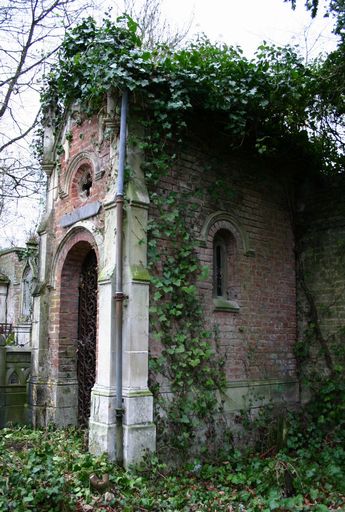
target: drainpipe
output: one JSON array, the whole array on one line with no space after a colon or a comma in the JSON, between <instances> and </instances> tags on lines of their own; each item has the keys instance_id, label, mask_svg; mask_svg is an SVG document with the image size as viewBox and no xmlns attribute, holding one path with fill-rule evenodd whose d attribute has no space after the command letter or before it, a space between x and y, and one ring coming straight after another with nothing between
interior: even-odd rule
<instances>
[{"instance_id":1,"label":"drainpipe","mask_svg":"<svg viewBox=\"0 0 345 512\"><path fill-rule=\"evenodd\" d=\"M123 455L123 449L122 442L123 438L122 431L123 410L122 399L122 346L123 330L122 326L123 320L123 303L124 299L123 286L123 260L122 256L123 250L123 217L124 195L124 174L126 150L127 109L128 107L128 91L124 89L122 97L120 125L119 158L118 168L117 187L115 199L116 207L116 269L115 304L115 332L116 354L116 402L115 406L116 416L116 447L117 461L122 463Z\"/></svg>"}]
</instances>

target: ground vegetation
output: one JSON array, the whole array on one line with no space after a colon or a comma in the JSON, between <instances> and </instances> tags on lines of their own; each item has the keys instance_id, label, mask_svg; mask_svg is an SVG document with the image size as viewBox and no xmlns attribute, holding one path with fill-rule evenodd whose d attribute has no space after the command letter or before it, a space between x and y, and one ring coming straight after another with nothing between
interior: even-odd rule
<instances>
[{"instance_id":1,"label":"ground vegetation","mask_svg":"<svg viewBox=\"0 0 345 512\"><path fill-rule=\"evenodd\" d=\"M153 512L198 511L219 512L266 512L274 510L281 512L324 512L344 510L345 502L345 488L342 476L345 469L344 424L336 422L334 414L330 415L329 400L334 392L330 389L323 396L323 402L304 411L300 416L288 417L289 432L283 448L273 435L272 423L260 417L263 435L255 448L239 451L224 443L223 451L212 462L195 459L177 470L170 468L155 458L148 460L139 467L126 471L111 463L104 457L94 457L85 450L84 432L73 429L59 430L50 429L33 431L25 427L0 430L0 462L2 470L0 485L0 510L21 512L38 511L46 512L76 511L83 512L101 510L109 512L128 511ZM265 435L270 426L270 444ZM325 413L323 422L320 415L321 411Z\"/></svg>"}]
</instances>

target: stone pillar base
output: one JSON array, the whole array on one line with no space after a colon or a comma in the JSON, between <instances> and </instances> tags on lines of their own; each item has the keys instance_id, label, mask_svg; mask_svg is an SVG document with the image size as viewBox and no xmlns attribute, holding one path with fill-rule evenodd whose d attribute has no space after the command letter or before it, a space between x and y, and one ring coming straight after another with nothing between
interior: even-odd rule
<instances>
[{"instance_id":1,"label":"stone pillar base","mask_svg":"<svg viewBox=\"0 0 345 512\"><path fill-rule=\"evenodd\" d=\"M107 453L110 460L117 460L116 447L116 426L115 403L116 392L114 388L107 388L95 385L91 394L91 406L89 426L89 451L95 455L100 455L103 453Z\"/></svg>"},{"instance_id":2,"label":"stone pillar base","mask_svg":"<svg viewBox=\"0 0 345 512\"><path fill-rule=\"evenodd\" d=\"M152 421L153 417L153 397L147 389L146 391L136 391L128 392L124 398L123 436L123 465L127 468L132 465L140 462L144 456L155 451L156 447L156 429L155 425Z\"/></svg>"},{"instance_id":3,"label":"stone pillar base","mask_svg":"<svg viewBox=\"0 0 345 512\"><path fill-rule=\"evenodd\" d=\"M145 455L155 452L156 446L156 428L154 423L147 423L149 424L131 425L132 426L123 425L123 464L125 468L127 468L134 464L139 463Z\"/></svg>"},{"instance_id":4,"label":"stone pillar base","mask_svg":"<svg viewBox=\"0 0 345 512\"><path fill-rule=\"evenodd\" d=\"M116 454L116 448L115 444L116 436L116 424L109 425L111 424L98 423L90 419L89 426L89 451L94 455L100 455L104 453L107 453L109 460L114 461L117 459Z\"/></svg>"},{"instance_id":5,"label":"stone pillar base","mask_svg":"<svg viewBox=\"0 0 345 512\"><path fill-rule=\"evenodd\" d=\"M153 398L149 391L137 392L132 392L124 397L124 414L122 427L116 426L116 414L115 407L116 391L112 388L105 388L95 385L92 391L91 400L91 412L89 426L89 451L95 455L99 455L103 453L107 453L110 460L118 460L122 459L123 465L127 467L133 464L140 462L145 454L155 451L156 430L155 426L152 422L153 412ZM121 440L121 446L119 447L118 442L119 436Z\"/></svg>"},{"instance_id":6,"label":"stone pillar base","mask_svg":"<svg viewBox=\"0 0 345 512\"><path fill-rule=\"evenodd\" d=\"M69 425L78 425L78 383L75 381L63 382L50 381L46 382L31 380L30 385L30 414L32 423L34 427L39 426L46 426L50 424L54 424L61 427L65 427Z\"/></svg>"}]
</instances>

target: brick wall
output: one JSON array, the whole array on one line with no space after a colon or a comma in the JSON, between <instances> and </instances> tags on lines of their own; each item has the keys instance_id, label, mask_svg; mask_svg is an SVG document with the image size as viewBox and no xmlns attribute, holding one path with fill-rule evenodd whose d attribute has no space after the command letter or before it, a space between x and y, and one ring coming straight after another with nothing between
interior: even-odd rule
<instances>
[{"instance_id":1,"label":"brick wall","mask_svg":"<svg viewBox=\"0 0 345 512\"><path fill-rule=\"evenodd\" d=\"M234 285L238 311L215 311L213 299L213 237L221 229L231 229L231 224L220 219L209 228L207 238L197 251L201 263L209 268L208 278L198 284L205 315L206 327L213 332L217 331L221 351L226 358L226 373L229 381L296 378L296 369L293 348L296 338L296 303L294 241L284 187L280 184L277 169L264 167L260 162L233 155L225 150L223 145L191 138L170 174L162 179L158 193L164 196L169 191L176 191L182 201L184 193L189 193L194 206L186 209L187 222L196 239L200 239L204 223L213 213L219 211L228 212L248 235L251 250L246 255L240 235L234 228L232 234L236 240L237 261L235 267ZM152 339L151 352L155 354L160 350ZM168 247L167 241L162 239L160 243L161 248ZM152 208L151 215L157 214Z\"/></svg>"},{"instance_id":2,"label":"brick wall","mask_svg":"<svg viewBox=\"0 0 345 512\"><path fill-rule=\"evenodd\" d=\"M187 193L189 198L186 208L186 218L194 237L201 241L197 251L201 263L209 268L208 278L198 283L201 300L205 313L205 327L218 336L219 349L226 359L226 373L229 381L289 380L297 377L292 348L296 338L296 307L294 241L284 186L280 183L278 169L268 168L259 161L232 154L226 150L226 144L208 140L207 136L201 140L193 135L184 143L184 150L167 176L162 177L157 192L164 197L170 191L175 191L182 201ZM113 185L113 176L109 143L100 138L99 120L94 118L72 126L71 131L72 140L62 157L56 197L51 222L48 271L54 273L54 285L49 297L49 338L51 373L62 378L71 374L75 365L72 340L76 338L77 312L76 303L78 278L82 261L86 254L86 248L94 247L94 241L86 230L72 230L71 238L64 239L69 229L61 226L62 217L82 206L97 201L102 202ZM221 230L229 230L233 245L230 265L235 273L231 281L232 298L238 306L236 311L215 310L213 292L213 237ZM241 229L232 229L232 223L220 218L208 228L205 239L201 240L205 223L214 213L221 211L230 214ZM81 158L71 174L71 163L82 154L96 155L99 166L105 173L97 175L87 158ZM102 208L98 215L88 219L94 230L103 233L104 213ZM82 178L88 171L92 176L92 185L86 196L82 194ZM151 354L160 350L151 339ZM168 248L169 241L162 239L160 245ZM250 250L245 245L243 232L248 239ZM149 215L154 216L158 213L152 206Z\"/></svg>"},{"instance_id":3,"label":"brick wall","mask_svg":"<svg viewBox=\"0 0 345 512\"><path fill-rule=\"evenodd\" d=\"M79 281L82 264L86 256L91 249L95 249L98 259L99 254L93 237L90 232L80 226L76 228L75 226L62 227L61 222L65 214L72 214L79 208L97 201L102 202L110 186L111 175L111 167L109 163L109 143L99 140L99 120L95 117L72 125L69 134L70 143L64 142L65 151L61 157L58 184L53 205L53 217L50 221L51 227L49 234L49 240L47 269L48 273L47 278L54 285L49 298L49 317L48 338L50 374L56 378L75 378L76 364L76 342L78 335L78 311ZM88 219L88 226L102 234L104 222L104 212L102 208L98 214ZM93 158L97 158L98 166L105 171L97 176ZM71 164L81 155L71 172ZM91 176L92 185L85 179L87 175Z\"/></svg>"},{"instance_id":4,"label":"brick wall","mask_svg":"<svg viewBox=\"0 0 345 512\"><path fill-rule=\"evenodd\" d=\"M57 247L66 233L66 228L63 228L59 225L64 214L73 212L78 207L89 204L97 200L102 202L110 186L111 176L111 171L109 151L109 142L99 141L99 122L96 116L91 119L87 119L80 124L74 124L70 130L71 143L65 142L66 151L62 156L60 161L61 169L59 177L58 189L59 195L54 203L54 217L55 237L54 246ZM105 170L100 179L96 179L95 172L92 163L87 158L81 159L71 177L71 181L67 187L66 178L68 171L69 165L75 157L82 154L96 155L100 167ZM89 171L92 178L92 185L88 196L82 193L81 189L82 183L82 178ZM92 219L98 229L102 230L103 226L103 211L98 216Z\"/></svg>"},{"instance_id":5,"label":"brick wall","mask_svg":"<svg viewBox=\"0 0 345 512\"><path fill-rule=\"evenodd\" d=\"M345 302L345 209L343 200L345 189L345 181L343 176L334 177L330 180L325 177L317 180L308 180L300 190L297 219L298 231L298 245L305 283L315 303L322 336L327 343L331 350L337 350L333 357L335 363L344 361L343 341L344 337ZM320 344L316 343L314 336L308 336L312 331L307 327L310 320L310 305L306 299L306 295L301 286L298 286L299 340L304 341L310 349L308 364L305 369L323 371L325 367L325 361Z\"/></svg>"}]
</instances>

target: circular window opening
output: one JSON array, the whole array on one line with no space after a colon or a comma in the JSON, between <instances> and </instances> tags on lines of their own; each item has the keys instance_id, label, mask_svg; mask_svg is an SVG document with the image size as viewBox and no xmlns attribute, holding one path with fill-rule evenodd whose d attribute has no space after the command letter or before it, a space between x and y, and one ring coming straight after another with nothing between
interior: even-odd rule
<instances>
[{"instance_id":1,"label":"circular window opening","mask_svg":"<svg viewBox=\"0 0 345 512\"><path fill-rule=\"evenodd\" d=\"M90 172L86 172L82 177L79 184L80 189L79 190L79 194L82 199L86 200L91 195L92 183L92 177Z\"/></svg>"}]
</instances>

